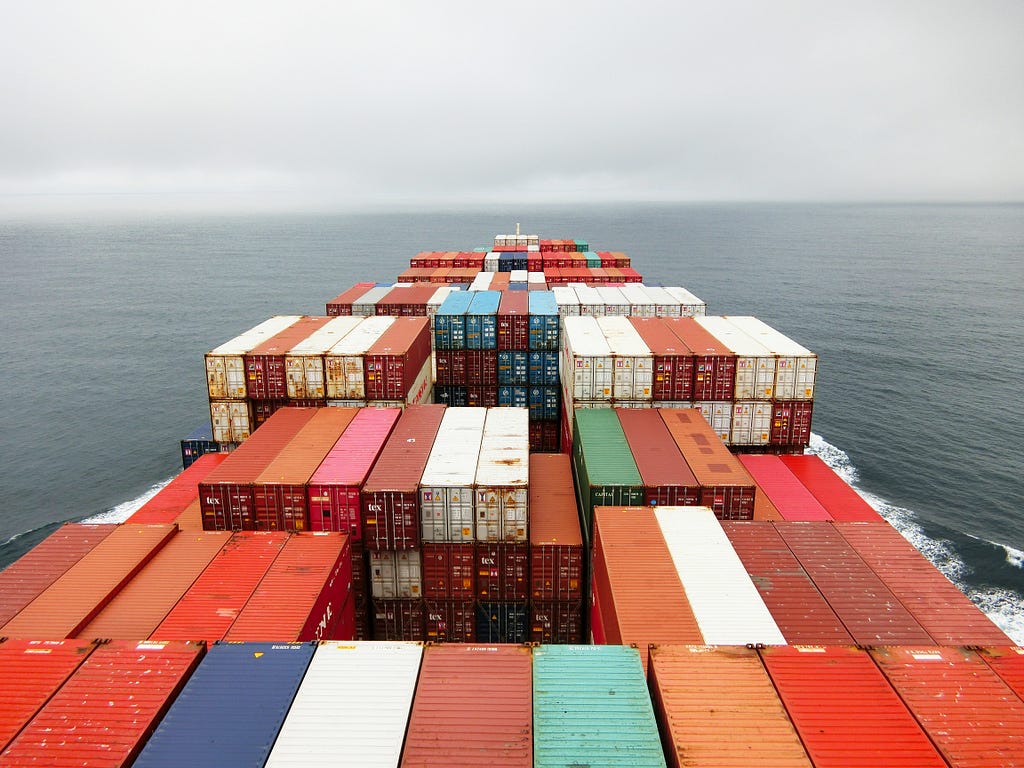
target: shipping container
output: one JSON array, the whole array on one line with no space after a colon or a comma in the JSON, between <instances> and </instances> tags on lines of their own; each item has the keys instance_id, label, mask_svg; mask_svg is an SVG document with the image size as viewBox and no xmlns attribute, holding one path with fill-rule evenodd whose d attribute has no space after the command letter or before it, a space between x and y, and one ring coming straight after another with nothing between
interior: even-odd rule
<instances>
[{"instance_id":1,"label":"shipping container","mask_svg":"<svg viewBox=\"0 0 1024 768\"><path fill-rule=\"evenodd\" d=\"M445 285L446 286L434 286L434 292L427 301L426 308L427 317L431 319L431 327L433 330L433 318L444 301L453 291L459 290L457 287Z\"/></svg>"},{"instance_id":2,"label":"shipping container","mask_svg":"<svg viewBox=\"0 0 1024 768\"><path fill-rule=\"evenodd\" d=\"M227 766L261 766L265 764L317 647L308 643L218 643L212 646L134 764L134 768L223 768Z\"/></svg>"},{"instance_id":3,"label":"shipping container","mask_svg":"<svg viewBox=\"0 0 1024 768\"><path fill-rule=\"evenodd\" d=\"M734 352L710 333L692 317L667 318L666 324L694 355L692 399L696 401L728 401L734 399L737 360Z\"/></svg>"},{"instance_id":4,"label":"shipping container","mask_svg":"<svg viewBox=\"0 0 1024 768\"><path fill-rule=\"evenodd\" d=\"M352 301L352 314L358 316L368 317L377 315L376 308L377 303L393 290L393 285L377 285Z\"/></svg>"},{"instance_id":5,"label":"shipping container","mask_svg":"<svg viewBox=\"0 0 1024 768\"><path fill-rule=\"evenodd\" d=\"M202 644L187 642L159 643L115 640L96 649L0 755L0 763L6 766L130 766L199 662L204 650Z\"/></svg>"},{"instance_id":6,"label":"shipping container","mask_svg":"<svg viewBox=\"0 0 1024 768\"><path fill-rule=\"evenodd\" d=\"M381 315L411 317L423 317L427 315L427 304L436 292L436 286L427 283L404 286L396 286L375 304L375 315Z\"/></svg>"},{"instance_id":7,"label":"shipping container","mask_svg":"<svg viewBox=\"0 0 1024 768\"><path fill-rule=\"evenodd\" d=\"M728 321L757 340L776 356L776 373L774 397L783 400L813 400L817 368L817 355L756 317L746 316L729 316Z\"/></svg>"},{"instance_id":8,"label":"shipping container","mask_svg":"<svg viewBox=\"0 0 1024 768\"><path fill-rule=\"evenodd\" d=\"M825 521L832 520L831 516L803 484L793 474L779 456L763 454L739 454L737 458L778 510L783 519L789 521Z\"/></svg>"},{"instance_id":9,"label":"shipping container","mask_svg":"<svg viewBox=\"0 0 1024 768\"><path fill-rule=\"evenodd\" d=\"M246 440L257 427L252 403L247 400L211 400L209 405L211 420L211 434L216 442L228 444L235 444Z\"/></svg>"},{"instance_id":10,"label":"shipping container","mask_svg":"<svg viewBox=\"0 0 1024 768\"><path fill-rule=\"evenodd\" d=\"M723 529L782 633L791 644L814 645L853 645L855 641L782 538L770 522L723 521Z\"/></svg>"},{"instance_id":11,"label":"shipping container","mask_svg":"<svg viewBox=\"0 0 1024 768\"><path fill-rule=\"evenodd\" d=\"M335 317L285 353L286 394L289 399L326 399L324 355L336 344L361 323L362 318L346 317Z\"/></svg>"},{"instance_id":12,"label":"shipping container","mask_svg":"<svg viewBox=\"0 0 1024 768\"><path fill-rule=\"evenodd\" d=\"M365 353L365 391L367 400L394 400L405 401L424 366L429 360L431 348L429 322L425 317L400 317L394 323Z\"/></svg>"},{"instance_id":13,"label":"shipping container","mask_svg":"<svg viewBox=\"0 0 1024 768\"><path fill-rule=\"evenodd\" d=\"M679 303L681 316L697 316L706 314L706 303L686 289L678 286L671 286L664 288L670 296Z\"/></svg>"},{"instance_id":14,"label":"shipping container","mask_svg":"<svg viewBox=\"0 0 1024 768\"><path fill-rule=\"evenodd\" d=\"M795 449L799 452L810 444L811 424L813 408L813 401L775 401L772 405L771 432L769 441L770 445Z\"/></svg>"},{"instance_id":15,"label":"shipping container","mask_svg":"<svg viewBox=\"0 0 1024 768\"><path fill-rule=\"evenodd\" d=\"M652 354L652 370L651 393L652 399L657 401L672 400L688 401L692 398L694 378L694 354L681 341L662 319L654 317L632 317L630 322Z\"/></svg>"},{"instance_id":16,"label":"shipping container","mask_svg":"<svg viewBox=\"0 0 1024 768\"><path fill-rule=\"evenodd\" d=\"M365 358L368 352L395 323L395 318L388 316L365 318L360 324L326 352L324 358L326 384L326 398L333 400L367 400Z\"/></svg>"},{"instance_id":17,"label":"shipping container","mask_svg":"<svg viewBox=\"0 0 1024 768\"><path fill-rule=\"evenodd\" d=\"M659 726L664 736L666 756L673 768L709 766L778 766L787 768L812 767L800 738L755 650L751 648L690 645L661 645L651 648L650 675L651 694ZM859 765L877 765L871 762Z\"/></svg>"},{"instance_id":18,"label":"shipping container","mask_svg":"<svg viewBox=\"0 0 1024 768\"><path fill-rule=\"evenodd\" d=\"M943 768L947 765L865 650L850 647L803 646L761 648L760 657L816 768L853 768L861 766Z\"/></svg>"},{"instance_id":19,"label":"shipping container","mask_svg":"<svg viewBox=\"0 0 1024 768\"><path fill-rule=\"evenodd\" d=\"M377 600L414 599L423 597L422 582L421 551L417 549L412 550L388 550L370 551L369 556L369 573L372 596Z\"/></svg>"},{"instance_id":20,"label":"shipping container","mask_svg":"<svg viewBox=\"0 0 1024 768\"><path fill-rule=\"evenodd\" d=\"M1024 648L1017 646L999 646L976 649L978 654L1019 697L1024 701Z\"/></svg>"},{"instance_id":21,"label":"shipping container","mask_svg":"<svg viewBox=\"0 0 1024 768\"><path fill-rule=\"evenodd\" d=\"M0 636L30 639L61 639L75 637L156 554L174 536L176 529L172 524L152 525L122 524L106 536L46 588L18 613L0 628Z\"/></svg>"},{"instance_id":22,"label":"shipping container","mask_svg":"<svg viewBox=\"0 0 1024 768\"><path fill-rule=\"evenodd\" d=\"M729 444L735 447L758 446L765 446L770 444L772 412L772 403L764 400L747 400L731 402L731 418L728 431L729 437Z\"/></svg>"},{"instance_id":23,"label":"shipping container","mask_svg":"<svg viewBox=\"0 0 1024 768\"><path fill-rule=\"evenodd\" d=\"M563 332L560 369L567 402L575 400L610 400L613 394L614 366L612 352L596 318L568 316L563 318Z\"/></svg>"},{"instance_id":24,"label":"shipping container","mask_svg":"<svg viewBox=\"0 0 1024 768\"><path fill-rule=\"evenodd\" d=\"M558 311L559 317L574 316L581 315L579 299L573 288L562 285L557 285L552 288L551 292L552 296L555 301ZM549 272L546 268L545 273Z\"/></svg>"},{"instance_id":25,"label":"shipping container","mask_svg":"<svg viewBox=\"0 0 1024 768\"><path fill-rule=\"evenodd\" d=\"M172 523L191 504L199 500L199 482L228 457L228 453L210 453L199 457L187 468L177 475L124 521L133 524Z\"/></svg>"},{"instance_id":26,"label":"shipping container","mask_svg":"<svg viewBox=\"0 0 1024 768\"><path fill-rule=\"evenodd\" d=\"M531 371L530 361L533 354L543 355L548 353L530 353L525 350L506 350L497 352L496 361L496 383L500 386L524 386L529 383ZM557 369L557 356L556 358L556 371Z\"/></svg>"},{"instance_id":27,"label":"shipping container","mask_svg":"<svg viewBox=\"0 0 1024 768\"><path fill-rule=\"evenodd\" d=\"M204 422L186 436L180 443L182 459L182 468L187 469L200 457L207 454L227 453L234 447L233 444L216 442L213 436L212 422Z\"/></svg>"},{"instance_id":28,"label":"shipping container","mask_svg":"<svg viewBox=\"0 0 1024 768\"><path fill-rule=\"evenodd\" d=\"M525 601L529 598L530 584L530 558L529 547L526 543L490 542L477 541L475 545L475 586L477 599L486 602Z\"/></svg>"},{"instance_id":29,"label":"shipping container","mask_svg":"<svg viewBox=\"0 0 1024 768\"><path fill-rule=\"evenodd\" d=\"M533 648L533 699L534 767L539 768L574 766L628 766L632 768L656 768L665 766L665 758L639 652L634 648L617 646L549 645Z\"/></svg>"},{"instance_id":30,"label":"shipping container","mask_svg":"<svg viewBox=\"0 0 1024 768\"><path fill-rule=\"evenodd\" d=\"M497 316L502 293L495 290L474 292L471 302L465 313L465 347L469 350L492 350L497 349L497 328L498 320Z\"/></svg>"},{"instance_id":31,"label":"shipping container","mask_svg":"<svg viewBox=\"0 0 1024 768\"><path fill-rule=\"evenodd\" d=\"M747 400L751 399L770 400L774 397L774 385L776 374L776 358L767 347L732 324L725 316L695 316L695 322L735 355L735 370L734 389L729 399Z\"/></svg>"},{"instance_id":32,"label":"shipping container","mask_svg":"<svg viewBox=\"0 0 1024 768\"><path fill-rule=\"evenodd\" d=\"M434 355L436 384L444 386L459 385L465 385L467 380L466 363L466 350L437 350ZM497 373L500 377L500 366ZM500 355L510 353L498 353Z\"/></svg>"},{"instance_id":33,"label":"shipping container","mask_svg":"<svg viewBox=\"0 0 1024 768\"><path fill-rule=\"evenodd\" d=\"M154 640L202 639L212 643L223 638L282 549L290 534L282 532L241 532L233 534L150 636Z\"/></svg>"},{"instance_id":34,"label":"shipping container","mask_svg":"<svg viewBox=\"0 0 1024 768\"><path fill-rule=\"evenodd\" d=\"M530 351L527 357L527 382L532 385L538 385L558 387L560 383L559 378L559 356L557 352L545 351Z\"/></svg>"},{"instance_id":35,"label":"shipping container","mask_svg":"<svg viewBox=\"0 0 1024 768\"><path fill-rule=\"evenodd\" d=\"M475 595L475 551L473 543L446 543L424 542L421 552L424 597L434 600L472 600Z\"/></svg>"},{"instance_id":36,"label":"shipping container","mask_svg":"<svg viewBox=\"0 0 1024 768\"><path fill-rule=\"evenodd\" d=\"M544 601L532 599L529 606L529 640L536 643L547 644L579 644L585 642L583 627L583 601L578 599L569 601Z\"/></svg>"},{"instance_id":37,"label":"shipping container","mask_svg":"<svg viewBox=\"0 0 1024 768\"><path fill-rule=\"evenodd\" d=\"M475 475L475 540L479 542L528 542L529 429L527 411L523 409L491 408L486 412Z\"/></svg>"},{"instance_id":38,"label":"shipping container","mask_svg":"<svg viewBox=\"0 0 1024 768\"><path fill-rule=\"evenodd\" d=\"M362 541L360 491L382 451L402 412L396 408L364 408L359 410L345 431L332 447L309 479L307 487L310 529L314 531L340 531L348 533L354 541Z\"/></svg>"},{"instance_id":39,"label":"shipping container","mask_svg":"<svg viewBox=\"0 0 1024 768\"><path fill-rule=\"evenodd\" d=\"M352 316L352 302L362 296L376 285L371 282L361 282L348 289L326 303L325 314L329 316Z\"/></svg>"},{"instance_id":40,"label":"shipping container","mask_svg":"<svg viewBox=\"0 0 1024 768\"><path fill-rule=\"evenodd\" d=\"M652 409L614 409L643 482L645 503L649 505L692 506L699 504L700 487L658 412Z\"/></svg>"},{"instance_id":41,"label":"shipping container","mask_svg":"<svg viewBox=\"0 0 1024 768\"><path fill-rule=\"evenodd\" d=\"M827 511L834 520L845 522L882 522L883 518L865 501L863 497L848 484L817 455L802 454L781 456L781 460Z\"/></svg>"},{"instance_id":42,"label":"shipping container","mask_svg":"<svg viewBox=\"0 0 1024 768\"><path fill-rule=\"evenodd\" d=\"M650 349L644 342L627 317L617 316L599 317L597 321L613 356L613 398L617 400L650 400L652 396L653 372L653 356Z\"/></svg>"},{"instance_id":43,"label":"shipping container","mask_svg":"<svg viewBox=\"0 0 1024 768\"><path fill-rule=\"evenodd\" d=\"M477 643L524 643L529 639L528 616L528 605L526 601L508 602L488 602L478 601L475 603L476 617L475 635Z\"/></svg>"},{"instance_id":44,"label":"shipping container","mask_svg":"<svg viewBox=\"0 0 1024 768\"><path fill-rule=\"evenodd\" d=\"M560 331L559 314L559 308L555 295L552 291L537 290L529 293L528 302L529 319L528 338L528 349L535 351L557 352L559 348Z\"/></svg>"},{"instance_id":45,"label":"shipping container","mask_svg":"<svg viewBox=\"0 0 1024 768\"><path fill-rule=\"evenodd\" d=\"M330 317L302 317L302 318L282 331L246 352L243 357L245 363L247 396L253 400L268 400L288 398L285 358L288 351L330 322Z\"/></svg>"},{"instance_id":46,"label":"shipping container","mask_svg":"<svg viewBox=\"0 0 1024 768\"><path fill-rule=\"evenodd\" d=\"M529 295L525 292L511 292L500 293L500 302L497 312L497 350L528 350L530 346L530 324L531 320Z\"/></svg>"},{"instance_id":47,"label":"shipping container","mask_svg":"<svg viewBox=\"0 0 1024 768\"><path fill-rule=\"evenodd\" d=\"M648 295L655 305L655 316L660 317L680 317L682 313L680 302L671 295L664 287L644 285L642 287L644 292Z\"/></svg>"},{"instance_id":48,"label":"shipping container","mask_svg":"<svg viewBox=\"0 0 1024 768\"><path fill-rule=\"evenodd\" d=\"M574 412L575 426L572 445L573 465L580 502L581 522L585 541L591 541L593 511L596 506L626 506L644 504L644 485L615 411L608 409L579 409Z\"/></svg>"},{"instance_id":49,"label":"shipping container","mask_svg":"<svg viewBox=\"0 0 1024 768\"><path fill-rule=\"evenodd\" d=\"M395 599L387 600L374 598L372 602L373 636L377 641L422 641L425 636L425 605L423 599Z\"/></svg>"},{"instance_id":50,"label":"shipping container","mask_svg":"<svg viewBox=\"0 0 1024 768\"><path fill-rule=\"evenodd\" d=\"M605 316L629 316L631 313L631 304L629 300L619 288L608 286L600 286L596 288L605 306Z\"/></svg>"},{"instance_id":51,"label":"shipping container","mask_svg":"<svg viewBox=\"0 0 1024 768\"><path fill-rule=\"evenodd\" d=\"M243 399L247 397L247 379L244 355L265 341L277 335L300 320L298 314L272 317L234 338L216 347L205 355L209 399L215 400Z\"/></svg>"},{"instance_id":52,"label":"shipping container","mask_svg":"<svg viewBox=\"0 0 1024 768\"><path fill-rule=\"evenodd\" d=\"M424 598L425 635L423 640L433 643L471 643L475 641L476 625L476 605L474 599L454 599Z\"/></svg>"},{"instance_id":53,"label":"shipping container","mask_svg":"<svg viewBox=\"0 0 1024 768\"><path fill-rule=\"evenodd\" d=\"M530 528L530 598L535 601L578 601L584 596L583 585L584 552L577 507L573 486L571 460L567 454L535 454L530 455L529 484Z\"/></svg>"},{"instance_id":54,"label":"shipping container","mask_svg":"<svg viewBox=\"0 0 1024 768\"><path fill-rule=\"evenodd\" d=\"M473 541L475 524L474 513L475 478L487 409L481 408L455 408L446 410L420 481L420 504L421 536L423 541L452 542Z\"/></svg>"},{"instance_id":55,"label":"shipping container","mask_svg":"<svg viewBox=\"0 0 1024 768\"><path fill-rule=\"evenodd\" d=\"M466 315L473 301L475 293L461 291L449 294L437 310L433 320L434 342L434 349L441 350L466 349Z\"/></svg>"},{"instance_id":56,"label":"shipping container","mask_svg":"<svg viewBox=\"0 0 1024 768\"><path fill-rule=\"evenodd\" d=\"M428 646L424 651L401 761L402 767L480 766L533 768L532 656L530 648L523 646L448 646Z\"/></svg>"},{"instance_id":57,"label":"shipping container","mask_svg":"<svg viewBox=\"0 0 1024 768\"><path fill-rule=\"evenodd\" d=\"M470 387L479 387L484 386L494 389L498 383L498 357L500 353L495 350L468 350L464 351L465 359L465 379L461 382Z\"/></svg>"}]
</instances>

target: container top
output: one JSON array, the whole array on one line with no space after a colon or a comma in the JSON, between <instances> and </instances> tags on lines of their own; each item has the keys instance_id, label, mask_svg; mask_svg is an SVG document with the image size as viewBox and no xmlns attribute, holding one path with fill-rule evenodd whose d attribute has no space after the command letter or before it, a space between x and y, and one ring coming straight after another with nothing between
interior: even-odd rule
<instances>
[{"instance_id":1,"label":"container top","mask_svg":"<svg viewBox=\"0 0 1024 768\"><path fill-rule=\"evenodd\" d=\"M380 335L370 348L365 351L367 356L398 356L408 354L418 339L422 339L426 345L429 331L429 320L424 317L397 317L392 325L384 333ZM430 349L425 349L424 354L428 353Z\"/></svg>"},{"instance_id":2,"label":"container top","mask_svg":"<svg viewBox=\"0 0 1024 768\"><path fill-rule=\"evenodd\" d=\"M502 293L499 291L488 290L475 292L470 305L466 312L467 315L497 315Z\"/></svg>"},{"instance_id":3,"label":"container top","mask_svg":"<svg viewBox=\"0 0 1024 768\"><path fill-rule=\"evenodd\" d=\"M372 316L363 318L359 325L327 351L326 354L334 357L352 355L362 355L393 325L397 318L390 316Z\"/></svg>"},{"instance_id":4,"label":"container top","mask_svg":"<svg viewBox=\"0 0 1024 768\"><path fill-rule=\"evenodd\" d=\"M361 485L366 478L402 413L401 408L360 408L349 426L327 454L309 480L309 484Z\"/></svg>"},{"instance_id":5,"label":"container top","mask_svg":"<svg viewBox=\"0 0 1024 768\"><path fill-rule=\"evenodd\" d=\"M596 318L599 327L613 355L621 357L651 357L651 350L631 323L628 317L615 315Z\"/></svg>"},{"instance_id":6,"label":"container top","mask_svg":"<svg viewBox=\"0 0 1024 768\"><path fill-rule=\"evenodd\" d=\"M474 484L487 409L477 407L449 408L443 418L420 481L422 487L470 487Z\"/></svg>"},{"instance_id":7,"label":"container top","mask_svg":"<svg viewBox=\"0 0 1024 768\"><path fill-rule=\"evenodd\" d=\"M364 318L356 316L340 316L334 318L322 327L290 349L286 355L290 356L322 355L357 327Z\"/></svg>"},{"instance_id":8,"label":"container top","mask_svg":"<svg viewBox=\"0 0 1024 768\"><path fill-rule=\"evenodd\" d=\"M292 315L286 316L274 316L234 338L218 346L208 353L209 356L243 355L300 320L302 316Z\"/></svg>"},{"instance_id":9,"label":"container top","mask_svg":"<svg viewBox=\"0 0 1024 768\"><path fill-rule=\"evenodd\" d=\"M594 316L566 316L563 320L563 334L565 338L565 345L572 356L587 357L610 357L612 353L608 343Z\"/></svg>"},{"instance_id":10,"label":"container top","mask_svg":"<svg viewBox=\"0 0 1024 768\"><path fill-rule=\"evenodd\" d=\"M437 312L438 315L462 315L466 314L474 299L474 294L467 291L458 291L449 294L440 306Z\"/></svg>"},{"instance_id":11,"label":"container top","mask_svg":"<svg viewBox=\"0 0 1024 768\"><path fill-rule=\"evenodd\" d=\"M557 295L553 289L549 291L534 291L529 293L529 311L531 315L558 315L558 310Z\"/></svg>"},{"instance_id":12,"label":"container top","mask_svg":"<svg viewBox=\"0 0 1024 768\"><path fill-rule=\"evenodd\" d=\"M294 346L307 338L334 318L325 316L306 316L301 318L295 323L246 352L246 357L254 356L283 356Z\"/></svg>"},{"instance_id":13,"label":"container top","mask_svg":"<svg viewBox=\"0 0 1024 768\"><path fill-rule=\"evenodd\" d=\"M363 487L363 493L375 493L385 491L395 491L416 493L420 479L435 441L438 430L447 409L443 404L406 406Z\"/></svg>"},{"instance_id":14,"label":"container top","mask_svg":"<svg viewBox=\"0 0 1024 768\"><path fill-rule=\"evenodd\" d=\"M737 327L723 316L699 316L694 318L696 323L707 331L732 352L741 357L764 358L774 358L772 352L760 342Z\"/></svg>"},{"instance_id":15,"label":"container top","mask_svg":"<svg viewBox=\"0 0 1024 768\"><path fill-rule=\"evenodd\" d=\"M798 357L816 357L816 355L805 347L756 317L750 316L727 316L728 321L759 341L776 355Z\"/></svg>"}]
</instances>

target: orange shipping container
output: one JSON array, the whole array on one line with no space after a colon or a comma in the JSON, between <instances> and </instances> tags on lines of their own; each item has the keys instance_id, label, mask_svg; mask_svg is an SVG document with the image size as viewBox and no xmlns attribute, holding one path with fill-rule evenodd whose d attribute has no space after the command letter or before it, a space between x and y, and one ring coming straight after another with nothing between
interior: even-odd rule
<instances>
[{"instance_id":1,"label":"orange shipping container","mask_svg":"<svg viewBox=\"0 0 1024 768\"><path fill-rule=\"evenodd\" d=\"M162 489L128 518L125 522L139 524L166 523L174 522L179 515L194 502L199 501L199 483L228 457L229 453L209 453L201 456L182 472L177 475Z\"/></svg>"},{"instance_id":2,"label":"orange shipping container","mask_svg":"<svg viewBox=\"0 0 1024 768\"><path fill-rule=\"evenodd\" d=\"M529 458L530 564L531 584L530 595L533 600L550 601L580 600L583 595L583 549L579 518L573 486L571 462L568 454L533 453Z\"/></svg>"}]
</instances>

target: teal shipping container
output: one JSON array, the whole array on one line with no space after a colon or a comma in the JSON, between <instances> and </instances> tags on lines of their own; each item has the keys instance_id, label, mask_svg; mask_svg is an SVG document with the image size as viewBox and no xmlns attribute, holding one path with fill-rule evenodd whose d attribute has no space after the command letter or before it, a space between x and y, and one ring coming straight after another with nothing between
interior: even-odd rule
<instances>
[{"instance_id":1,"label":"teal shipping container","mask_svg":"<svg viewBox=\"0 0 1024 768\"><path fill-rule=\"evenodd\" d=\"M628 646L594 645L541 645L533 650L534 768L564 768L568 766L602 766L608 768L665 768L666 762L638 650Z\"/></svg>"}]
</instances>

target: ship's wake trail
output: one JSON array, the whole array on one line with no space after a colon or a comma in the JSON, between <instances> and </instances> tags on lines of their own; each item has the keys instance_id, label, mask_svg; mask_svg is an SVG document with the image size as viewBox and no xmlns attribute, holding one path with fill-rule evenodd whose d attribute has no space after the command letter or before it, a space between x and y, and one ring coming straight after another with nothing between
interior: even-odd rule
<instances>
[{"instance_id":1,"label":"ship's wake trail","mask_svg":"<svg viewBox=\"0 0 1024 768\"><path fill-rule=\"evenodd\" d=\"M912 510L895 505L876 495L857 487L858 473L849 456L841 449L827 442L819 435L811 433L809 452L817 455L849 484L905 538L912 544L1017 644L1024 644L1024 595L1014 590L970 583L972 568L957 551L952 541L930 537L920 524L918 515ZM1024 553L1006 545L985 541L993 550L1005 552L1006 562L1019 568L1024 568Z\"/></svg>"},{"instance_id":2,"label":"ship's wake trail","mask_svg":"<svg viewBox=\"0 0 1024 768\"><path fill-rule=\"evenodd\" d=\"M124 521L151 499L174 478L171 477L152 486L138 497L121 503L103 512L91 516L81 521L85 523L120 523Z\"/></svg>"}]
</instances>

